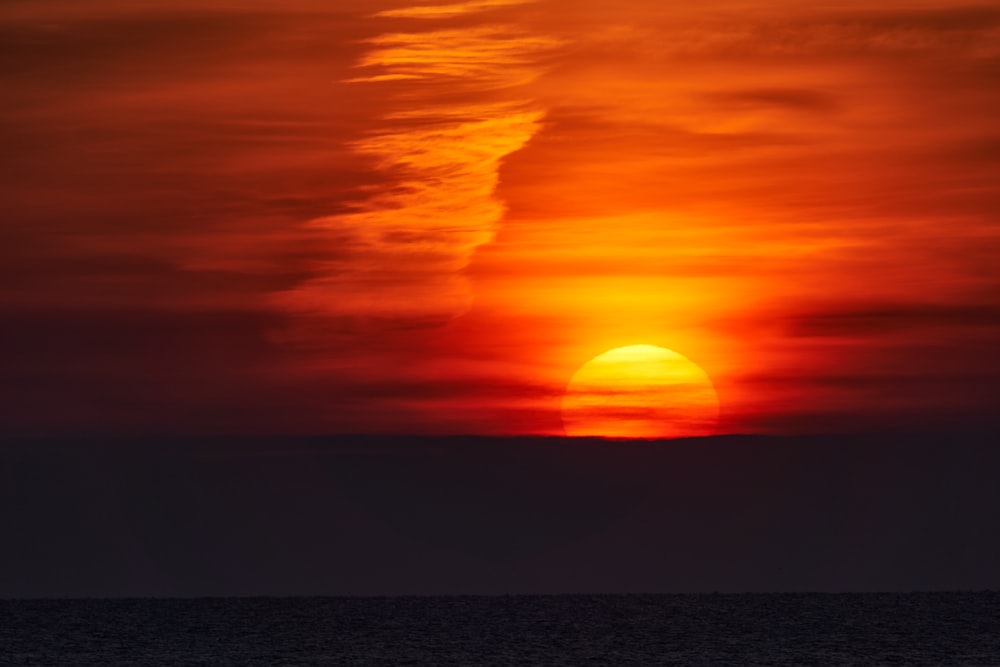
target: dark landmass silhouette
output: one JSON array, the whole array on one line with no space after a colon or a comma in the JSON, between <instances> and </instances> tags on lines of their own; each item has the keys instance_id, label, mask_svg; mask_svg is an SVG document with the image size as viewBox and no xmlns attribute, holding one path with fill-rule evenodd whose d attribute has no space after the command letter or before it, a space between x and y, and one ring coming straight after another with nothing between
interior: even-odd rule
<instances>
[{"instance_id":1,"label":"dark landmass silhouette","mask_svg":"<svg viewBox=\"0 0 1000 667\"><path fill-rule=\"evenodd\" d=\"M75 438L0 441L0 519L4 534L0 558L0 597L65 597L806 591L1000 590L1000 440L994 432L851 436L726 436L668 441L620 441L599 439L395 436L135 438Z\"/></svg>"}]
</instances>

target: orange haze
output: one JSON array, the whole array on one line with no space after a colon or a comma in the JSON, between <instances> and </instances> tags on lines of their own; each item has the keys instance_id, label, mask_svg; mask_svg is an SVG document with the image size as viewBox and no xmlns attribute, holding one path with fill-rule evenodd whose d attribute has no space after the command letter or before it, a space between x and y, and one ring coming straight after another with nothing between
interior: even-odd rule
<instances>
[{"instance_id":1,"label":"orange haze","mask_svg":"<svg viewBox=\"0 0 1000 667\"><path fill-rule=\"evenodd\" d=\"M967 426L992 421L1000 385L1000 129L1000 8L935 0L842 1L833 9L790 0L710 0L689 6L655 0L251 1L8 0L0 18L0 72L8 101L1 110L3 220L0 346L9 354L0 384L7 406L4 428L15 431L562 433L559 406L570 376L587 360L612 348L643 343L676 350L708 372L719 394L721 431L845 431Z\"/></svg>"}]
</instances>

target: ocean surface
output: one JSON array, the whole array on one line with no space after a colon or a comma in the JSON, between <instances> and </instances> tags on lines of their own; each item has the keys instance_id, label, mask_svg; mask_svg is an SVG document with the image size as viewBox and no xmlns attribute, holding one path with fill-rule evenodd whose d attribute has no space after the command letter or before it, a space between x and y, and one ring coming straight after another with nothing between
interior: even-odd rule
<instances>
[{"instance_id":1,"label":"ocean surface","mask_svg":"<svg viewBox=\"0 0 1000 667\"><path fill-rule=\"evenodd\" d=\"M1000 665L1000 593L915 593L911 594L794 594L321 598L110 599L104 600L0 600L0 665L506 665Z\"/></svg>"}]
</instances>

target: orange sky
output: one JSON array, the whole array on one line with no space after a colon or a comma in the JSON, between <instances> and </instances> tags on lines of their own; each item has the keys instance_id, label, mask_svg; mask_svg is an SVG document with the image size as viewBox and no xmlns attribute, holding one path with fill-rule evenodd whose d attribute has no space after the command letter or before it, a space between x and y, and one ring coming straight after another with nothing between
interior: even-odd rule
<instances>
[{"instance_id":1,"label":"orange sky","mask_svg":"<svg viewBox=\"0 0 1000 667\"><path fill-rule=\"evenodd\" d=\"M654 0L387 2L360 0L86 2L8 0L0 14L0 76L9 100L0 111L0 192L6 205L0 223L0 348L9 358L0 374L5 432L274 432L561 433L559 406L566 383L581 363L613 347L646 343L672 348L702 366L717 384L724 431L811 432L969 426L993 421L1000 384L1000 272L1000 8L945 2L841 2L827 9L788 0L710 0L687 8Z\"/></svg>"}]
</instances>

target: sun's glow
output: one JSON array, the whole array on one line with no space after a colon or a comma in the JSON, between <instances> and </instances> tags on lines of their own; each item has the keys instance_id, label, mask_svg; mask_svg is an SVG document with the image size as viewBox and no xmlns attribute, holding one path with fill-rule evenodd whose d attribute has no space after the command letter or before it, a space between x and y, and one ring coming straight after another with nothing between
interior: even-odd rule
<instances>
[{"instance_id":1,"label":"sun's glow","mask_svg":"<svg viewBox=\"0 0 1000 667\"><path fill-rule=\"evenodd\" d=\"M582 366L571 379L562 401L562 416L565 433L570 436L596 436L630 438L672 438L712 435L716 430L719 413L719 401L714 385L703 369L682 355L666 348L649 345L632 345L611 350L594 358Z\"/></svg>"}]
</instances>

